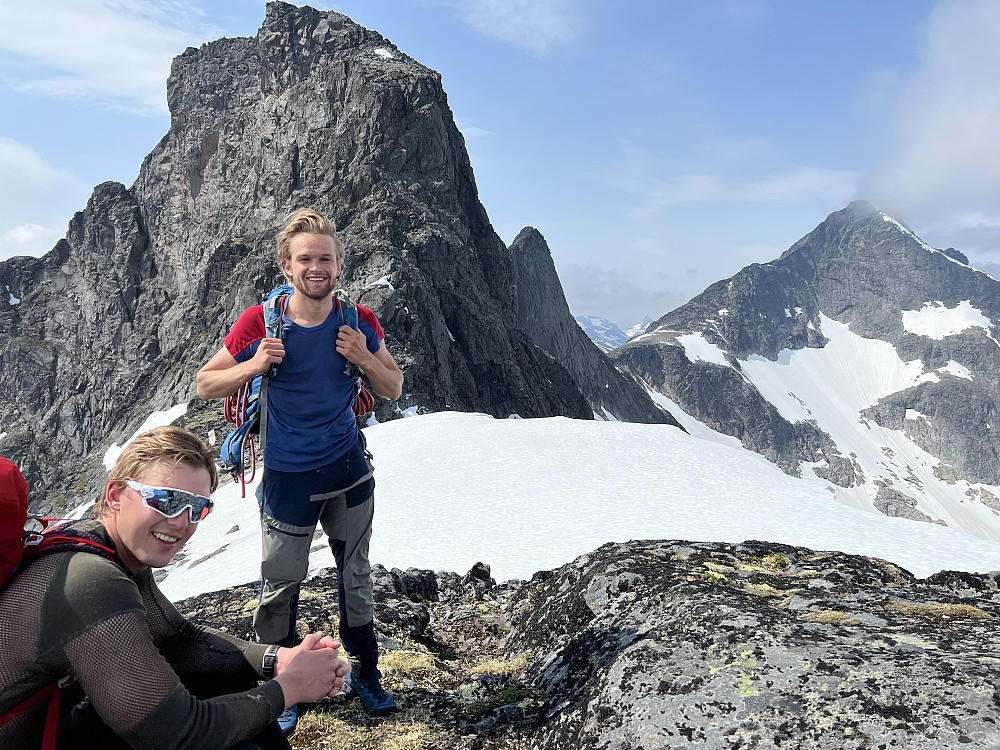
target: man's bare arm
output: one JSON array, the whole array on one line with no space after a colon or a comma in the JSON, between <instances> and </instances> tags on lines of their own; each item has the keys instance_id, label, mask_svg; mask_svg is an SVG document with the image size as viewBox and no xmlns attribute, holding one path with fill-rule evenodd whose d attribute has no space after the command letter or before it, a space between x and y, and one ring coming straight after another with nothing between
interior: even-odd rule
<instances>
[{"instance_id":1,"label":"man's bare arm","mask_svg":"<svg viewBox=\"0 0 1000 750\"><path fill-rule=\"evenodd\" d=\"M279 339L264 338L260 342L254 357L241 363L236 361L224 345L197 374L197 394L204 400L223 398L235 392L244 384L258 375L266 372L271 365L282 361L284 354L283 342Z\"/></svg>"}]
</instances>

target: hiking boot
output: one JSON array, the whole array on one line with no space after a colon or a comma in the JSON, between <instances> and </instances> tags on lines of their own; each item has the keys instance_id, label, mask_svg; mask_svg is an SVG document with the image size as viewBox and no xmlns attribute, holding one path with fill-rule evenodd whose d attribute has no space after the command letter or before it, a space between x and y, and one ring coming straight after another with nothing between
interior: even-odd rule
<instances>
[{"instance_id":1,"label":"hiking boot","mask_svg":"<svg viewBox=\"0 0 1000 750\"><path fill-rule=\"evenodd\" d=\"M279 716L278 721L279 726L285 737L289 737L295 730L299 716L299 704L294 704L288 708Z\"/></svg>"},{"instance_id":2,"label":"hiking boot","mask_svg":"<svg viewBox=\"0 0 1000 750\"><path fill-rule=\"evenodd\" d=\"M392 696L383 689L380 682L381 674L377 669L371 677L364 679L352 671L346 685L353 694L357 695L368 712L375 715L384 715L395 712L398 708Z\"/></svg>"}]
</instances>

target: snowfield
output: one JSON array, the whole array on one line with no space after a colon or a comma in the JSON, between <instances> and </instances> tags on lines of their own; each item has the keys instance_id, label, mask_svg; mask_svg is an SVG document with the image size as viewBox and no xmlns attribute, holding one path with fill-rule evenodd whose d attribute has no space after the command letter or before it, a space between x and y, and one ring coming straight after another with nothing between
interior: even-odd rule
<instances>
[{"instance_id":1,"label":"snowfield","mask_svg":"<svg viewBox=\"0 0 1000 750\"><path fill-rule=\"evenodd\" d=\"M581 421L564 418L496 420L484 415L444 412L397 420L365 429L376 466L376 513L370 560L390 568L414 567L465 573L478 560L489 564L496 579L528 578L536 571L558 567L605 543L635 539L676 539L737 542L757 539L886 558L923 578L942 569L973 571L1000 570L1000 545L949 527L888 517L839 503L834 486L817 480L790 478L758 454L661 425ZM161 587L172 601L258 579L261 534L252 485L241 499L238 485L228 484L216 493L216 509L166 571ZM312 573L334 564L323 537L317 538L309 565Z\"/></svg>"}]
</instances>

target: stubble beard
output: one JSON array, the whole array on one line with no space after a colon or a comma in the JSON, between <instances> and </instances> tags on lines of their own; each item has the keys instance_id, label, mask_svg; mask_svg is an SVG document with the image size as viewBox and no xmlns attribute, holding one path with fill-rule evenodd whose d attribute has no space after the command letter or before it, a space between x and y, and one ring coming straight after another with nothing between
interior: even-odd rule
<instances>
[{"instance_id":1,"label":"stubble beard","mask_svg":"<svg viewBox=\"0 0 1000 750\"><path fill-rule=\"evenodd\" d=\"M304 279L293 279L292 285L296 292L302 294L311 299L319 301L331 296L334 290L337 279L331 279L318 291L309 289L308 282Z\"/></svg>"}]
</instances>

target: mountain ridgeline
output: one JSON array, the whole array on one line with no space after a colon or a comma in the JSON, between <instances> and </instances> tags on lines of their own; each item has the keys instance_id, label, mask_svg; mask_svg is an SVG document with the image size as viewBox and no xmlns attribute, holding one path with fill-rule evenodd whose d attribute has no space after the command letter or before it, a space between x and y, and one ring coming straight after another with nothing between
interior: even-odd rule
<instances>
[{"instance_id":1,"label":"mountain ridgeline","mask_svg":"<svg viewBox=\"0 0 1000 750\"><path fill-rule=\"evenodd\" d=\"M498 417L561 415L588 420L606 399L591 405L565 367L539 348L519 325L514 270L505 244L494 231L480 201L463 138L455 124L439 74L409 58L383 37L338 14L273 1L255 38L222 38L176 57L166 86L171 128L143 162L133 187L108 182L97 186L84 209L73 217L66 237L42 258L18 257L0 264L0 363L0 449L23 467L33 489L33 508L61 507L94 496L104 474L102 458L112 443L125 441L150 413L193 399L195 371L217 350L230 324L281 279L274 257L275 236L292 210L313 206L335 220L348 251L341 283L354 300L375 310L386 331L386 345L405 374L404 394L397 403L378 402L377 419L392 419L401 409L482 411ZM637 417L663 421L663 413L650 403L636 408Z\"/></svg>"}]
</instances>

